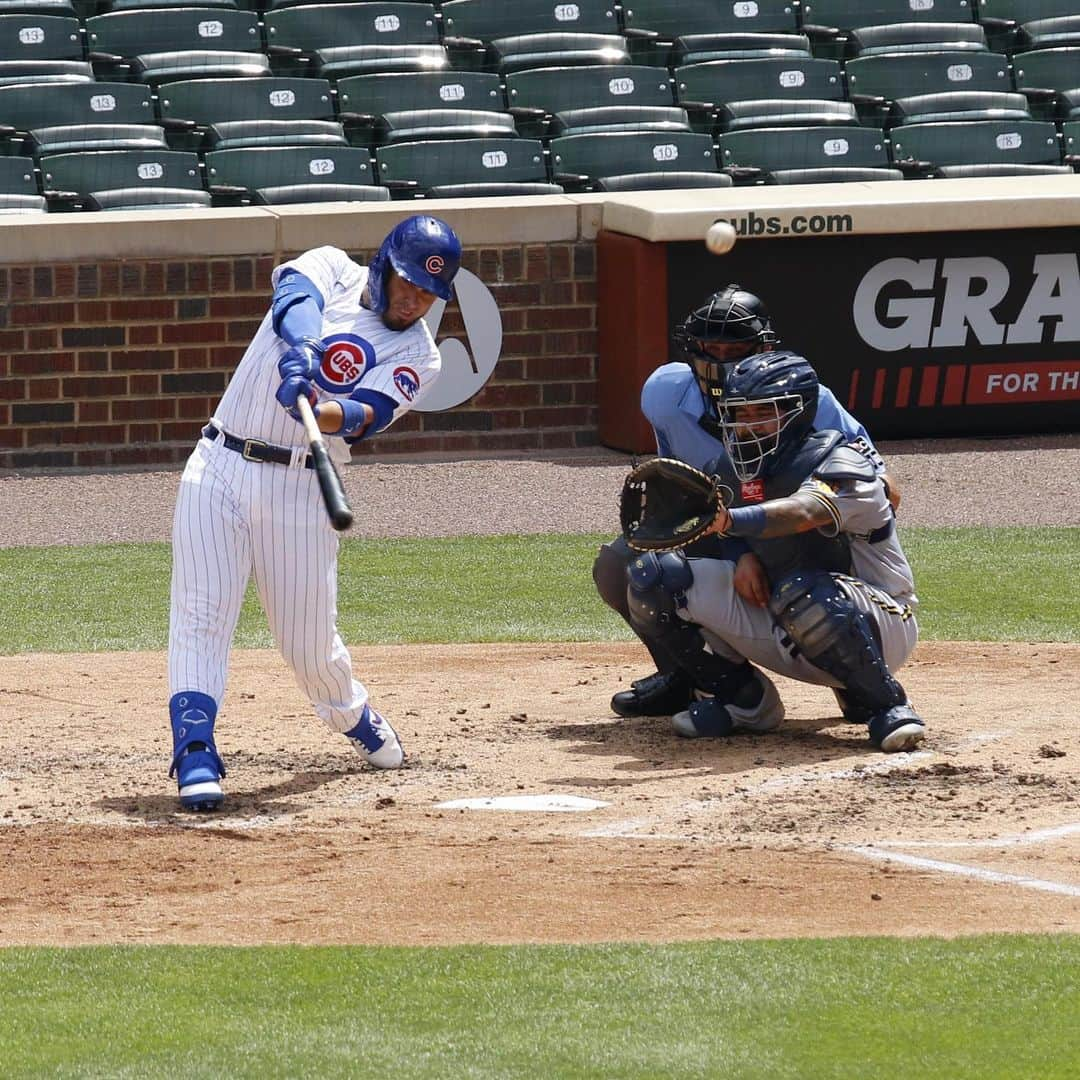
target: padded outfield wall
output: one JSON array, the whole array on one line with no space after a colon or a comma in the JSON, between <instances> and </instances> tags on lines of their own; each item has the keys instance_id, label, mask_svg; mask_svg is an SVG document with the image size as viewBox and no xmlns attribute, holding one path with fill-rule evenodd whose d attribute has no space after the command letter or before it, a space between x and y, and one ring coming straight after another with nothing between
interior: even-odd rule
<instances>
[{"instance_id":1,"label":"padded outfield wall","mask_svg":"<svg viewBox=\"0 0 1080 1080\"><path fill-rule=\"evenodd\" d=\"M604 445L643 453L653 445L636 403L644 377L669 357L669 328L693 305L730 280L765 296L786 344L807 354L836 392L880 438L1080 430L1080 177L1050 176L528 198L481 204L475 200L367 205L12 217L0 220L0 469L167 464L183 461L266 309L272 265L309 247L332 242L365 261L397 219L423 208L441 215L458 229L468 249L460 299L433 312L432 322L445 359L441 395L357 453L530 452ZM719 258L706 253L700 237L717 218L733 221L741 237L732 253Z\"/></svg>"}]
</instances>

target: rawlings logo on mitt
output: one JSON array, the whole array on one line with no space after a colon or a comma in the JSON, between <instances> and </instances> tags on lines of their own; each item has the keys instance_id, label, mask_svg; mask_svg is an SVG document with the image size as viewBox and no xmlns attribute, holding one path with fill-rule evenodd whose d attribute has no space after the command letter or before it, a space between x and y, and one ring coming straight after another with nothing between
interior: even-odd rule
<instances>
[{"instance_id":1,"label":"rawlings logo on mitt","mask_svg":"<svg viewBox=\"0 0 1080 1080\"><path fill-rule=\"evenodd\" d=\"M623 534L632 549L640 551L665 551L684 547L704 534L713 522L721 503L717 479L678 460L669 458L653 458L634 468L625 480L620 497L620 518Z\"/></svg>"}]
</instances>

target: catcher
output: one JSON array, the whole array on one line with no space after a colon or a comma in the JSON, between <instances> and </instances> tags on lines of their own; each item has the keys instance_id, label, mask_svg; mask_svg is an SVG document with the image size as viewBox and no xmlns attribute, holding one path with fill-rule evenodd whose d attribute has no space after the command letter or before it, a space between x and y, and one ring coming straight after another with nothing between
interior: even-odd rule
<instances>
[{"instance_id":1,"label":"catcher","mask_svg":"<svg viewBox=\"0 0 1080 1080\"><path fill-rule=\"evenodd\" d=\"M724 451L703 473L676 460L652 459L632 471L623 488L621 514L625 541L639 555L628 566L627 603L632 627L705 694L672 717L676 733L689 738L725 736L739 730L761 732L777 728L785 713L779 695L761 667L801 681L833 687L846 720L867 725L871 742L887 753L912 749L924 737L924 726L893 673L908 659L917 641L913 576L896 534L894 513L884 483L867 457L838 430L813 431L819 391L818 377L806 359L788 351L769 351L741 359L728 370L717 404ZM733 585L736 564L731 558L689 558L682 549L708 535L741 540L760 561L768 603L763 607L745 599Z\"/></svg>"},{"instance_id":2,"label":"catcher","mask_svg":"<svg viewBox=\"0 0 1080 1080\"><path fill-rule=\"evenodd\" d=\"M701 470L723 453L718 406L726 372L740 358L780 348L766 305L759 297L736 284L729 284L709 297L676 328L672 339L682 359L660 367L647 378L641 394L641 409L655 431L659 456L678 459ZM629 689L614 694L611 709L620 716L669 715L687 707L696 692L686 673L671 665L661 648L646 636L642 639L657 666L657 673L635 681ZM730 558L735 562L734 587L746 599L762 607L768 602L768 585L759 562L742 541L711 536L698 540L688 555ZM600 598L629 623L626 596L626 568L633 555L622 536L601 546L592 571ZM844 409L825 385L820 387L814 427L842 431L884 476L885 466L863 426ZM899 495L892 484L889 497L898 505Z\"/></svg>"}]
</instances>

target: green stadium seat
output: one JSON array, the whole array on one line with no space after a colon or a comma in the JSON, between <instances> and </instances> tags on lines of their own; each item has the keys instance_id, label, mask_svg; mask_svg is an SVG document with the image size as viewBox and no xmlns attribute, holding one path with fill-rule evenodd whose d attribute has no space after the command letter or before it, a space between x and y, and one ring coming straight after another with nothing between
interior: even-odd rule
<instances>
[{"instance_id":1,"label":"green stadium seat","mask_svg":"<svg viewBox=\"0 0 1080 1080\"><path fill-rule=\"evenodd\" d=\"M106 150L164 150L169 149L163 129L155 124L73 124L31 129L28 133L27 145L36 158L44 155L83 151Z\"/></svg>"},{"instance_id":2,"label":"green stadium seat","mask_svg":"<svg viewBox=\"0 0 1080 1080\"><path fill-rule=\"evenodd\" d=\"M161 85L157 94L158 113L174 148L195 150L226 145L264 145L267 138L280 138L287 142L337 142L342 136L340 125L335 123L332 128L305 127L309 121L328 122L336 120L332 93L328 81L317 79L263 77L255 78L182 80ZM250 128L251 124L262 124L259 128Z\"/></svg>"},{"instance_id":3,"label":"green stadium seat","mask_svg":"<svg viewBox=\"0 0 1080 1080\"><path fill-rule=\"evenodd\" d=\"M207 150L219 150L250 147L324 147L349 145L342 125L338 121L318 120L233 120L212 124L206 129L202 144Z\"/></svg>"},{"instance_id":4,"label":"green stadium seat","mask_svg":"<svg viewBox=\"0 0 1080 1080\"><path fill-rule=\"evenodd\" d=\"M551 116L547 133L549 137L600 132L632 131L657 133L692 130L686 110L674 106L662 107L609 106L564 110Z\"/></svg>"},{"instance_id":5,"label":"green stadium seat","mask_svg":"<svg viewBox=\"0 0 1080 1080\"><path fill-rule=\"evenodd\" d=\"M253 201L270 201L264 192L270 191L273 202L323 201L316 191L314 200L305 189L327 185L337 189L331 201L341 201L348 194L350 199L369 201L382 198L367 191L374 183L370 154L366 148L347 146L319 146L315 147L268 147L221 149L207 152L205 156L207 180L211 193L218 195L242 192ZM287 188L305 190L289 192Z\"/></svg>"},{"instance_id":6,"label":"green stadium seat","mask_svg":"<svg viewBox=\"0 0 1080 1080\"><path fill-rule=\"evenodd\" d=\"M268 53L277 60L276 66L285 74L314 74L334 80L358 74L398 71L436 72L449 66L445 48L440 44L434 8L428 3L324 3L274 9L266 12L264 18Z\"/></svg>"},{"instance_id":7,"label":"green stadium seat","mask_svg":"<svg viewBox=\"0 0 1080 1080\"><path fill-rule=\"evenodd\" d=\"M723 47L716 41L728 35L795 34L797 28L796 5L789 0L758 0L754 3L734 3L728 0L626 0L623 5L624 32L630 44L632 56L653 64L667 64L670 52L681 38L684 62L698 62L684 57L696 53L702 53L701 60L712 58L707 54Z\"/></svg>"},{"instance_id":8,"label":"green stadium seat","mask_svg":"<svg viewBox=\"0 0 1080 1080\"><path fill-rule=\"evenodd\" d=\"M71 195L82 197L81 204L88 208L105 209L186 208L210 205L210 196L203 188L197 155L188 152L165 150L138 151L108 150L104 151L68 153L44 156L39 162L45 194L54 205L71 205Z\"/></svg>"},{"instance_id":9,"label":"green stadium seat","mask_svg":"<svg viewBox=\"0 0 1080 1080\"><path fill-rule=\"evenodd\" d=\"M886 54L855 58L847 61L845 68L850 100L855 103L864 119L874 123L884 123L891 101L913 96L913 91L929 94L964 91L1012 91L1009 66L1007 57L991 52L944 52Z\"/></svg>"},{"instance_id":10,"label":"green stadium seat","mask_svg":"<svg viewBox=\"0 0 1080 1080\"><path fill-rule=\"evenodd\" d=\"M892 168L856 167L831 169L827 168L788 169L774 170L767 175L770 182L783 185L858 182L858 183L905 180L902 170Z\"/></svg>"},{"instance_id":11,"label":"green stadium seat","mask_svg":"<svg viewBox=\"0 0 1080 1080\"><path fill-rule=\"evenodd\" d=\"M845 169L891 168L893 164L889 158L887 142L881 129L853 126L818 125L807 127L780 127L748 129L720 134L718 138L718 152L722 168L732 170L737 179L760 180L777 171L791 170L830 169L838 176L846 176Z\"/></svg>"},{"instance_id":12,"label":"green stadium seat","mask_svg":"<svg viewBox=\"0 0 1080 1080\"><path fill-rule=\"evenodd\" d=\"M505 106L501 83L497 74L472 71L435 71L410 73L385 73L351 76L337 81L337 96L339 113L370 124L378 117L386 113L413 110L464 109L502 111Z\"/></svg>"},{"instance_id":13,"label":"green stadium seat","mask_svg":"<svg viewBox=\"0 0 1080 1080\"><path fill-rule=\"evenodd\" d=\"M269 61L261 52L262 45L258 17L254 12L193 6L160 9L119 11L91 17L86 20L87 41L91 59L99 73L109 78L129 77L133 80L151 84L198 77L256 77L269 74Z\"/></svg>"},{"instance_id":14,"label":"green stadium seat","mask_svg":"<svg viewBox=\"0 0 1080 1080\"><path fill-rule=\"evenodd\" d=\"M95 14L102 14L123 11L170 8L171 7L192 7L195 0L106 0L97 4ZM246 9L248 5L239 3L235 0L199 0L197 6L206 8L227 9L233 10L240 9ZM93 0L89 0L92 7Z\"/></svg>"},{"instance_id":15,"label":"green stadium seat","mask_svg":"<svg viewBox=\"0 0 1080 1080\"><path fill-rule=\"evenodd\" d=\"M795 57L793 58L720 61L682 67L675 72L676 100L685 106L714 109L722 103L755 99L790 99L841 100L845 96L841 64L835 60Z\"/></svg>"},{"instance_id":16,"label":"green stadium seat","mask_svg":"<svg viewBox=\"0 0 1080 1080\"><path fill-rule=\"evenodd\" d=\"M475 48L493 39L552 32L615 34L620 32L618 15L614 3L609 0L579 0L575 3L554 3L550 0L447 0L440 6L444 42L451 47Z\"/></svg>"},{"instance_id":17,"label":"green stadium seat","mask_svg":"<svg viewBox=\"0 0 1080 1080\"><path fill-rule=\"evenodd\" d=\"M518 134L512 117L509 113L486 110L463 110L436 109L432 110L410 110L385 113L374 124L375 141L380 145L408 141L443 139L514 137Z\"/></svg>"},{"instance_id":18,"label":"green stadium seat","mask_svg":"<svg viewBox=\"0 0 1080 1080\"><path fill-rule=\"evenodd\" d=\"M539 140L519 138L488 139L437 140L389 145L375 149L379 180L399 196L425 195L429 197L475 197L499 195L559 194L563 189L549 181L543 146Z\"/></svg>"},{"instance_id":19,"label":"green stadium seat","mask_svg":"<svg viewBox=\"0 0 1080 1080\"><path fill-rule=\"evenodd\" d=\"M1062 124L1063 154L1063 159L1068 165L1080 166L1080 119L1067 121Z\"/></svg>"},{"instance_id":20,"label":"green stadium seat","mask_svg":"<svg viewBox=\"0 0 1080 1080\"><path fill-rule=\"evenodd\" d=\"M728 132L750 128L775 127L825 126L829 125L858 126L859 119L854 105L846 101L766 99L727 103L718 109L717 131Z\"/></svg>"},{"instance_id":21,"label":"green stadium seat","mask_svg":"<svg viewBox=\"0 0 1080 1080\"><path fill-rule=\"evenodd\" d=\"M933 94L920 94L898 99L891 103L886 124L890 128L901 124L944 122L960 120L1032 120L1027 100L1023 95L1005 91L958 91Z\"/></svg>"},{"instance_id":22,"label":"green stadium seat","mask_svg":"<svg viewBox=\"0 0 1080 1080\"><path fill-rule=\"evenodd\" d=\"M656 190L677 190L699 188L711 188L730 187L733 183L731 177L723 173L670 171L672 172L652 172L628 173L596 178L591 185L594 190L602 192Z\"/></svg>"},{"instance_id":23,"label":"green stadium seat","mask_svg":"<svg viewBox=\"0 0 1080 1080\"><path fill-rule=\"evenodd\" d=\"M255 189L251 194L252 205L300 204L338 202L377 202L390 201L391 195L387 188L375 186L322 184L303 185L295 185L273 186Z\"/></svg>"},{"instance_id":24,"label":"green stadium seat","mask_svg":"<svg viewBox=\"0 0 1080 1080\"><path fill-rule=\"evenodd\" d=\"M142 125L154 123L155 119L150 88L141 85L125 83L97 83L85 81L50 85L18 84L0 87L0 136L15 145L27 138L32 130L77 125L87 130L116 125Z\"/></svg>"},{"instance_id":25,"label":"green stadium seat","mask_svg":"<svg viewBox=\"0 0 1080 1080\"><path fill-rule=\"evenodd\" d=\"M972 51L989 52L984 29L974 22L955 23L907 22L879 26L859 27L850 31L845 44L845 57L853 57L912 52Z\"/></svg>"},{"instance_id":26,"label":"green stadium seat","mask_svg":"<svg viewBox=\"0 0 1080 1080\"><path fill-rule=\"evenodd\" d=\"M1070 108L1067 91L1080 91L1080 46L1036 50L1017 54L1013 57L1012 66L1016 90L1024 94L1035 112L1042 118L1049 119L1056 115L1067 115Z\"/></svg>"},{"instance_id":27,"label":"green stadium seat","mask_svg":"<svg viewBox=\"0 0 1080 1080\"><path fill-rule=\"evenodd\" d=\"M77 18L77 13L71 0L0 0L0 15L19 14L29 13L34 14Z\"/></svg>"},{"instance_id":28,"label":"green stadium seat","mask_svg":"<svg viewBox=\"0 0 1080 1080\"><path fill-rule=\"evenodd\" d=\"M14 85L42 85L66 83L82 83L94 81L94 73L90 63L82 61L42 60L40 61L0 61L0 87Z\"/></svg>"},{"instance_id":29,"label":"green stadium seat","mask_svg":"<svg viewBox=\"0 0 1080 1080\"><path fill-rule=\"evenodd\" d=\"M992 48L997 51L1010 52L1017 48L1020 29L1024 24L1080 14L1080 9L1074 0L977 0L977 19L985 29Z\"/></svg>"},{"instance_id":30,"label":"green stadium seat","mask_svg":"<svg viewBox=\"0 0 1080 1080\"><path fill-rule=\"evenodd\" d=\"M800 34L758 34L688 35L677 38L670 51L667 62L671 67L677 68L686 65L717 60L728 60L793 57L811 57L809 38Z\"/></svg>"},{"instance_id":31,"label":"green stadium seat","mask_svg":"<svg viewBox=\"0 0 1080 1080\"><path fill-rule=\"evenodd\" d=\"M594 187L601 178L646 174L653 175L667 172L715 174L719 172L711 136L694 132L609 132L571 135L555 138L549 141L553 175L556 181L574 187ZM664 184L662 179L655 182L658 187Z\"/></svg>"},{"instance_id":32,"label":"green stadium seat","mask_svg":"<svg viewBox=\"0 0 1080 1080\"><path fill-rule=\"evenodd\" d=\"M630 63L630 58L624 37L611 34L552 32L492 39L488 46L487 65L504 75L529 68Z\"/></svg>"},{"instance_id":33,"label":"green stadium seat","mask_svg":"<svg viewBox=\"0 0 1080 1080\"><path fill-rule=\"evenodd\" d=\"M1075 175L1074 170L1067 165L989 163L991 164L970 164L939 167L935 175L945 179L968 178L966 179L997 176Z\"/></svg>"},{"instance_id":34,"label":"green stadium seat","mask_svg":"<svg viewBox=\"0 0 1080 1080\"><path fill-rule=\"evenodd\" d=\"M33 162L29 157L15 156L0 156L0 215L30 212L45 212L46 202L38 189Z\"/></svg>"},{"instance_id":35,"label":"green stadium seat","mask_svg":"<svg viewBox=\"0 0 1080 1080\"><path fill-rule=\"evenodd\" d=\"M998 166L1000 175L1006 174L1006 166L1062 165L1061 149L1055 125L1049 122L1029 120L980 120L948 123L916 123L894 128L891 133L893 161L900 167L924 172L931 168L939 172L945 167L975 165Z\"/></svg>"},{"instance_id":36,"label":"green stadium seat","mask_svg":"<svg viewBox=\"0 0 1080 1080\"><path fill-rule=\"evenodd\" d=\"M1015 45L1016 51L1020 52L1033 50L1080 45L1080 13L1074 15L1034 21L1023 24L1018 29Z\"/></svg>"},{"instance_id":37,"label":"green stadium seat","mask_svg":"<svg viewBox=\"0 0 1080 1080\"><path fill-rule=\"evenodd\" d=\"M1059 115L1064 120L1069 121L1080 119L1080 87L1071 89L1059 91L1057 96L1058 100Z\"/></svg>"},{"instance_id":38,"label":"green stadium seat","mask_svg":"<svg viewBox=\"0 0 1080 1080\"><path fill-rule=\"evenodd\" d=\"M653 116L659 120L674 104L670 76L666 70L648 66L616 64L569 68L563 67L532 69L506 75L506 89L510 110L517 119L519 133L538 136L546 134L555 115L579 110L631 107L637 110L645 123Z\"/></svg>"},{"instance_id":39,"label":"green stadium seat","mask_svg":"<svg viewBox=\"0 0 1080 1080\"><path fill-rule=\"evenodd\" d=\"M808 34L814 43L815 54L834 58L842 55L847 35L856 28L915 22L946 23L971 23L973 19L972 7L974 0L905 0L803 0L801 18L803 32Z\"/></svg>"},{"instance_id":40,"label":"green stadium seat","mask_svg":"<svg viewBox=\"0 0 1080 1080\"><path fill-rule=\"evenodd\" d=\"M76 18L59 15L40 14L36 13L0 14L0 62L34 62L54 60L81 60L85 59L81 27Z\"/></svg>"}]
</instances>

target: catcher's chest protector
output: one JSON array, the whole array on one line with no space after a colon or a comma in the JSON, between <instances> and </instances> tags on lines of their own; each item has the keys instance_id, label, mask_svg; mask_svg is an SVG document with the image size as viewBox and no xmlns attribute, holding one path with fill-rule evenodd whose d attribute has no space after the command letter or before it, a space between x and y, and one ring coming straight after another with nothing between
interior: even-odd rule
<instances>
[{"instance_id":1,"label":"catcher's chest protector","mask_svg":"<svg viewBox=\"0 0 1080 1080\"><path fill-rule=\"evenodd\" d=\"M846 441L840 432L824 431L812 433L794 455L788 459L777 473L762 479L745 483L738 479L726 457L717 460L715 468L710 468L733 493L731 507L751 505L791 495L835 448ZM827 537L817 530L774 538L747 538L746 543L761 560L771 581L775 583L797 570L814 570L850 573L851 567L849 542L846 536Z\"/></svg>"}]
</instances>

